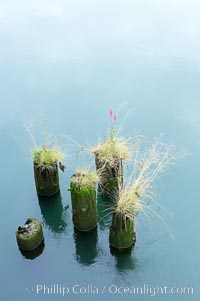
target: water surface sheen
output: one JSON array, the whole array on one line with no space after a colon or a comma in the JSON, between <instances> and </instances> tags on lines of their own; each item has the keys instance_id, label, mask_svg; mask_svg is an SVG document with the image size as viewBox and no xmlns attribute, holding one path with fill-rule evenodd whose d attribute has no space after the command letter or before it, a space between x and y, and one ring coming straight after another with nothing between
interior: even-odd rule
<instances>
[{"instance_id":1,"label":"water surface sheen","mask_svg":"<svg viewBox=\"0 0 200 301\"><path fill-rule=\"evenodd\" d=\"M166 286L171 287L193 287L195 295L157 295L155 300L200 300L199 280L200 262L199 220L200 200L199 185L200 119L200 92L199 88L200 76L200 24L199 15L200 3L196 0L137 0L133 1L77 0L73 1L56 0L0 1L0 79L1 97L0 124L1 146L1 173L0 178L1 188L0 233L1 245L0 258L1 276L0 301L23 300L103 300L107 298L115 300L151 299L150 293L137 296L129 294L109 293L108 289L111 284L120 287ZM46 116L49 132L66 134L83 144L87 145L96 143L102 132L108 128L110 106L116 111L123 101L127 101L130 107L134 107L134 115L127 120L124 131L127 135L140 128L142 134L151 139L163 132L167 141L190 150L191 154L177 164L169 175L163 178L158 199L174 215L172 220L165 212L159 211L171 228L175 237L174 241L170 238L164 225L157 218L151 218L151 224L142 216L137 219L137 242L133 251L120 254L110 251L108 240L110 217L100 221L98 229L90 235L74 232L71 216L71 204L69 188L69 179L78 164L76 149L68 141L64 146L69 152L74 151L74 156L68 158L66 173L60 174L61 192L47 204L46 200L37 196L34 185L33 168L29 154L24 154L10 134L24 137L23 120L30 117L39 122L39 112L43 112ZM15 231L27 218L35 216L43 222L45 243L35 255L27 256L18 250L15 238ZM70 288L70 293L64 297L59 294L36 294L35 285L44 285L49 286L58 284ZM89 284L99 289L99 294L94 295L90 293L76 294L71 291L76 284L87 288ZM100 218L103 214L102 202L99 198L98 203ZM36 130L36 140L41 142L41 132ZM123 116L117 115L119 124Z\"/></svg>"}]
</instances>

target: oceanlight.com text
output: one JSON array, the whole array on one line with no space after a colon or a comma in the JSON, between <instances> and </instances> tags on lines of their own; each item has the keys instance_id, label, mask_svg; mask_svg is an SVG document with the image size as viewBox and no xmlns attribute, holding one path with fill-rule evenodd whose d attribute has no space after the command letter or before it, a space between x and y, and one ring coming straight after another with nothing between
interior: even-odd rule
<instances>
[{"instance_id":1,"label":"oceanlight.com text","mask_svg":"<svg viewBox=\"0 0 200 301\"><path fill-rule=\"evenodd\" d=\"M44 284L37 284L30 287L25 288L26 293L30 294L41 295L59 295L63 297L70 295L98 295L102 294L115 295L147 295L153 297L157 295L193 295L194 291L193 287L185 286L181 287L171 286L173 287L165 286L161 286L157 285L155 286L151 286L146 284L142 286L119 286L115 284L104 285L100 286L92 284L84 284L86 285L78 284L71 285L53 284L48 285Z\"/></svg>"}]
</instances>

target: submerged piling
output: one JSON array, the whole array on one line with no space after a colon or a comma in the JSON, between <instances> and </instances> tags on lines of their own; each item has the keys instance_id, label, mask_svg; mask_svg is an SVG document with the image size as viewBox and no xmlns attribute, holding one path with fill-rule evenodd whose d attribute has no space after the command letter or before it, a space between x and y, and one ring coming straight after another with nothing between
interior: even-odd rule
<instances>
[{"instance_id":1,"label":"submerged piling","mask_svg":"<svg viewBox=\"0 0 200 301\"><path fill-rule=\"evenodd\" d=\"M24 225L25 226L19 226L17 231L16 232L16 237L18 245L20 250L27 251L31 251L35 249L42 243L44 239L42 226L40 222L40 221L35 218L28 218Z\"/></svg>"},{"instance_id":2,"label":"submerged piling","mask_svg":"<svg viewBox=\"0 0 200 301\"><path fill-rule=\"evenodd\" d=\"M28 260L33 260L40 256L43 252L45 247L44 239L39 246L33 250L30 251L24 250L19 249L24 258L26 258Z\"/></svg>"}]
</instances>

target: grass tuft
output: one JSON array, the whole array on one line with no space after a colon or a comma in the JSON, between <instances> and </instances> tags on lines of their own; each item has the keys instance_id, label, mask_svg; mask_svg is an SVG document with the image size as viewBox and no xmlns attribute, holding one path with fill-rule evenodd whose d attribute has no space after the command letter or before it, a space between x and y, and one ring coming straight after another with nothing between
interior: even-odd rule
<instances>
[{"instance_id":1,"label":"grass tuft","mask_svg":"<svg viewBox=\"0 0 200 301\"><path fill-rule=\"evenodd\" d=\"M99 181L99 177L97 173L95 172L89 172L89 169L87 168L79 168L79 170L78 168L73 176L72 175L71 181L72 183L81 187L87 187L96 186L96 185Z\"/></svg>"},{"instance_id":2,"label":"grass tuft","mask_svg":"<svg viewBox=\"0 0 200 301\"><path fill-rule=\"evenodd\" d=\"M103 143L99 143L98 146L92 149L92 153L94 153L94 154L99 156L97 157L101 160L99 161L109 161L109 162L111 166L115 164L116 160L124 160L124 161L128 160L131 156L131 151L128 144L128 141L120 137L113 137L112 139L110 138L106 141Z\"/></svg>"},{"instance_id":3,"label":"grass tuft","mask_svg":"<svg viewBox=\"0 0 200 301\"><path fill-rule=\"evenodd\" d=\"M148 213L154 214L156 216L164 223L168 230L169 230L168 226L164 220L152 207L153 204L163 209L165 209L155 200L154 195L154 188L155 184L159 178L168 172L174 164L176 160L184 156L184 153L177 153L174 145L170 144L166 144L159 139L157 139L150 148L143 151L138 148L138 150L135 154L135 157L132 163L132 171L128 178L128 180L124 186L125 187L121 187L118 200L113 207L113 212L119 215L123 216L125 222L126 218L131 219L142 211L145 215Z\"/></svg>"},{"instance_id":4,"label":"grass tuft","mask_svg":"<svg viewBox=\"0 0 200 301\"><path fill-rule=\"evenodd\" d=\"M58 163L56 162L61 162L63 158L63 156L62 152L54 148L50 149L44 147L40 148L37 148L33 150L33 154L32 159L35 165L36 163L40 169L48 169L56 164Z\"/></svg>"},{"instance_id":5,"label":"grass tuft","mask_svg":"<svg viewBox=\"0 0 200 301\"><path fill-rule=\"evenodd\" d=\"M115 168L116 162L123 161L123 162L127 162L132 159L134 152L135 154L135 147L138 141L139 139L140 141L141 136L135 134L130 136L126 138L122 136L120 136L120 132L121 128L117 128L116 124L112 123L110 127L110 129L108 137L104 137L104 140L99 142L97 146L90 149L91 153L92 153L99 158L98 159L102 164L100 165L107 164L112 168Z\"/></svg>"},{"instance_id":6,"label":"grass tuft","mask_svg":"<svg viewBox=\"0 0 200 301\"><path fill-rule=\"evenodd\" d=\"M58 162L59 162L59 166L62 171L64 171L65 166L61 163L64 158L64 154L60 150L58 146L57 145L57 136L47 135L46 125L44 116L41 112L40 114L42 133L42 142L40 147L36 142L34 131L34 126L33 122L29 120L25 122L24 126L32 144L32 146L30 150L31 154L31 158L35 165L36 163L38 167L41 171L45 169L49 170L53 169Z\"/></svg>"}]
</instances>

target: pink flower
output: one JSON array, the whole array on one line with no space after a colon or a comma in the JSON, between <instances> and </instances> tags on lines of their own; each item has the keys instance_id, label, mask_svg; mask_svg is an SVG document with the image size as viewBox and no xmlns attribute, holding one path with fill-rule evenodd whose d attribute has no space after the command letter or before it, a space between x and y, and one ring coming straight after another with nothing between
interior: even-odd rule
<instances>
[{"instance_id":1,"label":"pink flower","mask_svg":"<svg viewBox=\"0 0 200 301\"><path fill-rule=\"evenodd\" d=\"M117 117L115 113L114 116L114 123L116 123Z\"/></svg>"},{"instance_id":2,"label":"pink flower","mask_svg":"<svg viewBox=\"0 0 200 301\"><path fill-rule=\"evenodd\" d=\"M112 113L112 107L109 112L110 113L110 117L112 120L112 115L113 111Z\"/></svg>"}]
</instances>

